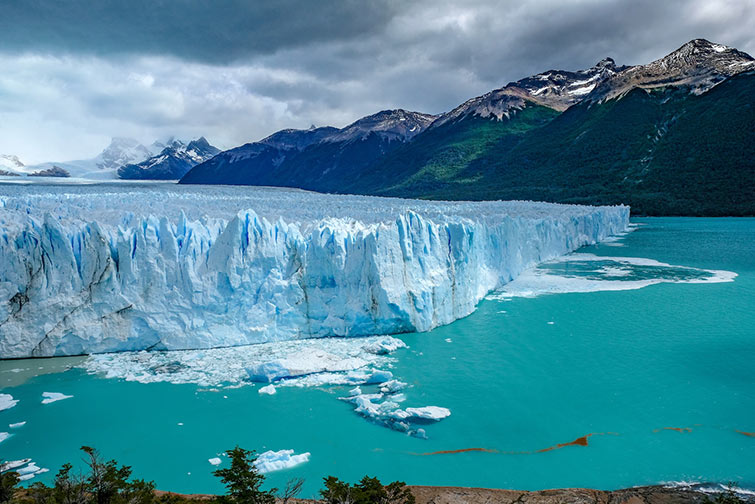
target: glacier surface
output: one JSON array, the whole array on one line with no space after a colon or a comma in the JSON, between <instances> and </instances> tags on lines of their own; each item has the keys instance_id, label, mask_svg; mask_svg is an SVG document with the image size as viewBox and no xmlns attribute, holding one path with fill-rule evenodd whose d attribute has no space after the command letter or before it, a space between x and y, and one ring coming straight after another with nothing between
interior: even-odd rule
<instances>
[{"instance_id":1,"label":"glacier surface","mask_svg":"<svg viewBox=\"0 0 755 504\"><path fill-rule=\"evenodd\" d=\"M434 202L355 196L328 195L270 188L182 186L154 184L47 185L0 185L0 357L54 356L139 350L167 350L213 348L317 337L377 335L429 330L470 314L488 292L502 287L527 268L626 230L629 207L590 207L527 202Z\"/></svg>"}]
</instances>

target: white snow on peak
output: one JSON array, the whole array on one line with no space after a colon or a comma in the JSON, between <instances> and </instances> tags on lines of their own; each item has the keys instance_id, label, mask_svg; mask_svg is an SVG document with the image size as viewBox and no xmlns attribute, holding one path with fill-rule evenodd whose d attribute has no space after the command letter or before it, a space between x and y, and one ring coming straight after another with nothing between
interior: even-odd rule
<instances>
[{"instance_id":1,"label":"white snow on peak","mask_svg":"<svg viewBox=\"0 0 755 504\"><path fill-rule=\"evenodd\" d=\"M606 238L627 228L629 207L594 207L525 202L433 202L369 197L324 195L292 190L252 188L146 185L140 189L116 185L64 186L52 191L42 185L1 185L0 190L0 295L0 321L0 356L13 357L63 355L149 349L162 350L223 347L311 337L375 335L429 330L470 314L486 293L501 287L529 267Z\"/></svg>"}]
</instances>

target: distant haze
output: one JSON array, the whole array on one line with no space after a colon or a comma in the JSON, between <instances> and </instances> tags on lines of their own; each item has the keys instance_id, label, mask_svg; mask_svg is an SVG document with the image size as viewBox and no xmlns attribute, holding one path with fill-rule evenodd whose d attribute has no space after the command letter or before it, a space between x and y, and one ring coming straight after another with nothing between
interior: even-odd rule
<instances>
[{"instance_id":1,"label":"distant haze","mask_svg":"<svg viewBox=\"0 0 755 504\"><path fill-rule=\"evenodd\" d=\"M312 124L341 126L381 109L402 108L430 113L445 112L467 99L523 77L552 68L571 70L589 67L608 55L619 64L643 64L669 53L692 38L705 38L755 54L755 3L750 0L596 0L462 1L334 0L194 1L154 2L146 0L113 1L4 0L0 20L0 153L16 154L26 163L92 158L108 144L111 136L133 137L145 143L171 136L188 139L204 135L217 147L228 148L258 139L282 128L306 128Z\"/></svg>"}]
</instances>

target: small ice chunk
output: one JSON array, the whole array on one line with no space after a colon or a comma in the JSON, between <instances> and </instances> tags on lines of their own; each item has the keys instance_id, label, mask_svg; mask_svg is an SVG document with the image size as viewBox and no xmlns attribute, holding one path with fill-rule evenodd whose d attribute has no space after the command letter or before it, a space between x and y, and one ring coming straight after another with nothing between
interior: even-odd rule
<instances>
[{"instance_id":1,"label":"small ice chunk","mask_svg":"<svg viewBox=\"0 0 755 504\"><path fill-rule=\"evenodd\" d=\"M62 400L68 399L74 397L71 395L66 395L61 393L55 392L43 392L42 395L45 398L42 400L42 404L48 404Z\"/></svg>"},{"instance_id":2,"label":"small ice chunk","mask_svg":"<svg viewBox=\"0 0 755 504\"><path fill-rule=\"evenodd\" d=\"M15 469L22 466L27 464L33 459L27 458L23 459L5 462L0 464L0 472L3 472Z\"/></svg>"},{"instance_id":3,"label":"small ice chunk","mask_svg":"<svg viewBox=\"0 0 755 504\"><path fill-rule=\"evenodd\" d=\"M216 457L208 459L208 461L211 465L216 466L220 464L221 464L222 460L220 458Z\"/></svg>"},{"instance_id":4,"label":"small ice chunk","mask_svg":"<svg viewBox=\"0 0 755 504\"><path fill-rule=\"evenodd\" d=\"M414 408L407 408L403 411L407 414L403 418L413 418L425 420L439 421L451 415L450 409L434 406L424 406L426 407Z\"/></svg>"},{"instance_id":5,"label":"small ice chunk","mask_svg":"<svg viewBox=\"0 0 755 504\"><path fill-rule=\"evenodd\" d=\"M7 432L0 432L0 443L11 437L11 434Z\"/></svg>"},{"instance_id":6,"label":"small ice chunk","mask_svg":"<svg viewBox=\"0 0 755 504\"><path fill-rule=\"evenodd\" d=\"M367 352L379 355L385 355L391 353L400 348L406 348L406 344L400 339L393 337L387 337L365 345L362 348Z\"/></svg>"},{"instance_id":7,"label":"small ice chunk","mask_svg":"<svg viewBox=\"0 0 755 504\"><path fill-rule=\"evenodd\" d=\"M358 386L349 391L349 395L352 396L362 395L362 391L360 387Z\"/></svg>"},{"instance_id":8,"label":"small ice chunk","mask_svg":"<svg viewBox=\"0 0 755 504\"><path fill-rule=\"evenodd\" d=\"M25 421L23 421L21 422L9 424L9 428L14 429L19 428L23 426L28 422Z\"/></svg>"},{"instance_id":9,"label":"small ice chunk","mask_svg":"<svg viewBox=\"0 0 755 504\"><path fill-rule=\"evenodd\" d=\"M294 454L294 450L267 451L259 455L254 463L260 473L266 473L290 468L309 461L310 453L306 452L301 454Z\"/></svg>"},{"instance_id":10,"label":"small ice chunk","mask_svg":"<svg viewBox=\"0 0 755 504\"><path fill-rule=\"evenodd\" d=\"M389 371L375 370L367 377L364 383L367 384L380 384L388 381L393 378L393 374Z\"/></svg>"},{"instance_id":11,"label":"small ice chunk","mask_svg":"<svg viewBox=\"0 0 755 504\"><path fill-rule=\"evenodd\" d=\"M447 338L446 337L445 342L450 343L452 343L452 339L451 338Z\"/></svg>"},{"instance_id":12,"label":"small ice chunk","mask_svg":"<svg viewBox=\"0 0 755 504\"><path fill-rule=\"evenodd\" d=\"M390 394L398 392L406 388L408 384L404 382L397 380L393 379L383 383L380 387L380 391L383 393Z\"/></svg>"},{"instance_id":13,"label":"small ice chunk","mask_svg":"<svg viewBox=\"0 0 755 504\"><path fill-rule=\"evenodd\" d=\"M0 411L12 408L18 403L18 400L13 399L13 396L9 394L0 393Z\"/></svg>"},{"instance_id":14,"label":"small ice chunk","mask_svg":"<svg viewBox=\"0 0 755 504\"><path fill-rule=\"evenodd\" d=\"M25 467L16 470L16 472L20 475L32 474L36 473L42 468L40 468L33 462L31 462Z\"/></svg>"},{"instance_id":15,"label":"small ice chunk","mask_svg":"<svg viewBox=\"0 0 755 504\"><path fill-rule=\"evenodd\" d=\"M274 385L272 384L259 388L259 394L275 395L277 391Z\"/></svg>"},{"instance_id":16,"label":"small ice chunk","mask_svg":"<svg viewBox=\"0 0 755 504\"><path fill-rule=\"evenodd\" d=\"M552 321L548 321L547 324L549 325L553 325L556 323Z\"/></svg>"}]
</instances>

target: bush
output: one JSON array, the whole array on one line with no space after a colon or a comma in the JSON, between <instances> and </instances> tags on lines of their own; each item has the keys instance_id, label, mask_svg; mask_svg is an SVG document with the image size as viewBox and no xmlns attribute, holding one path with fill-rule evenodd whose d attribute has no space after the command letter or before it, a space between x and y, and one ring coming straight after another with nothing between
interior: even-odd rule
<instances>
[{"instance_id":1,"label":"bush","mask_svg":"<svg viewBox=\"0 0 755 504\"><path fill-rule=\"evenodd\" d=\"M403 482L395 481L385 486L376 478L365 476L360 482L353 485L343 482L332 476L324 478L325 489L320 491L322 498L329 504L415 504L415 499L413 495Z\"/></svg>"}]
</instances>

